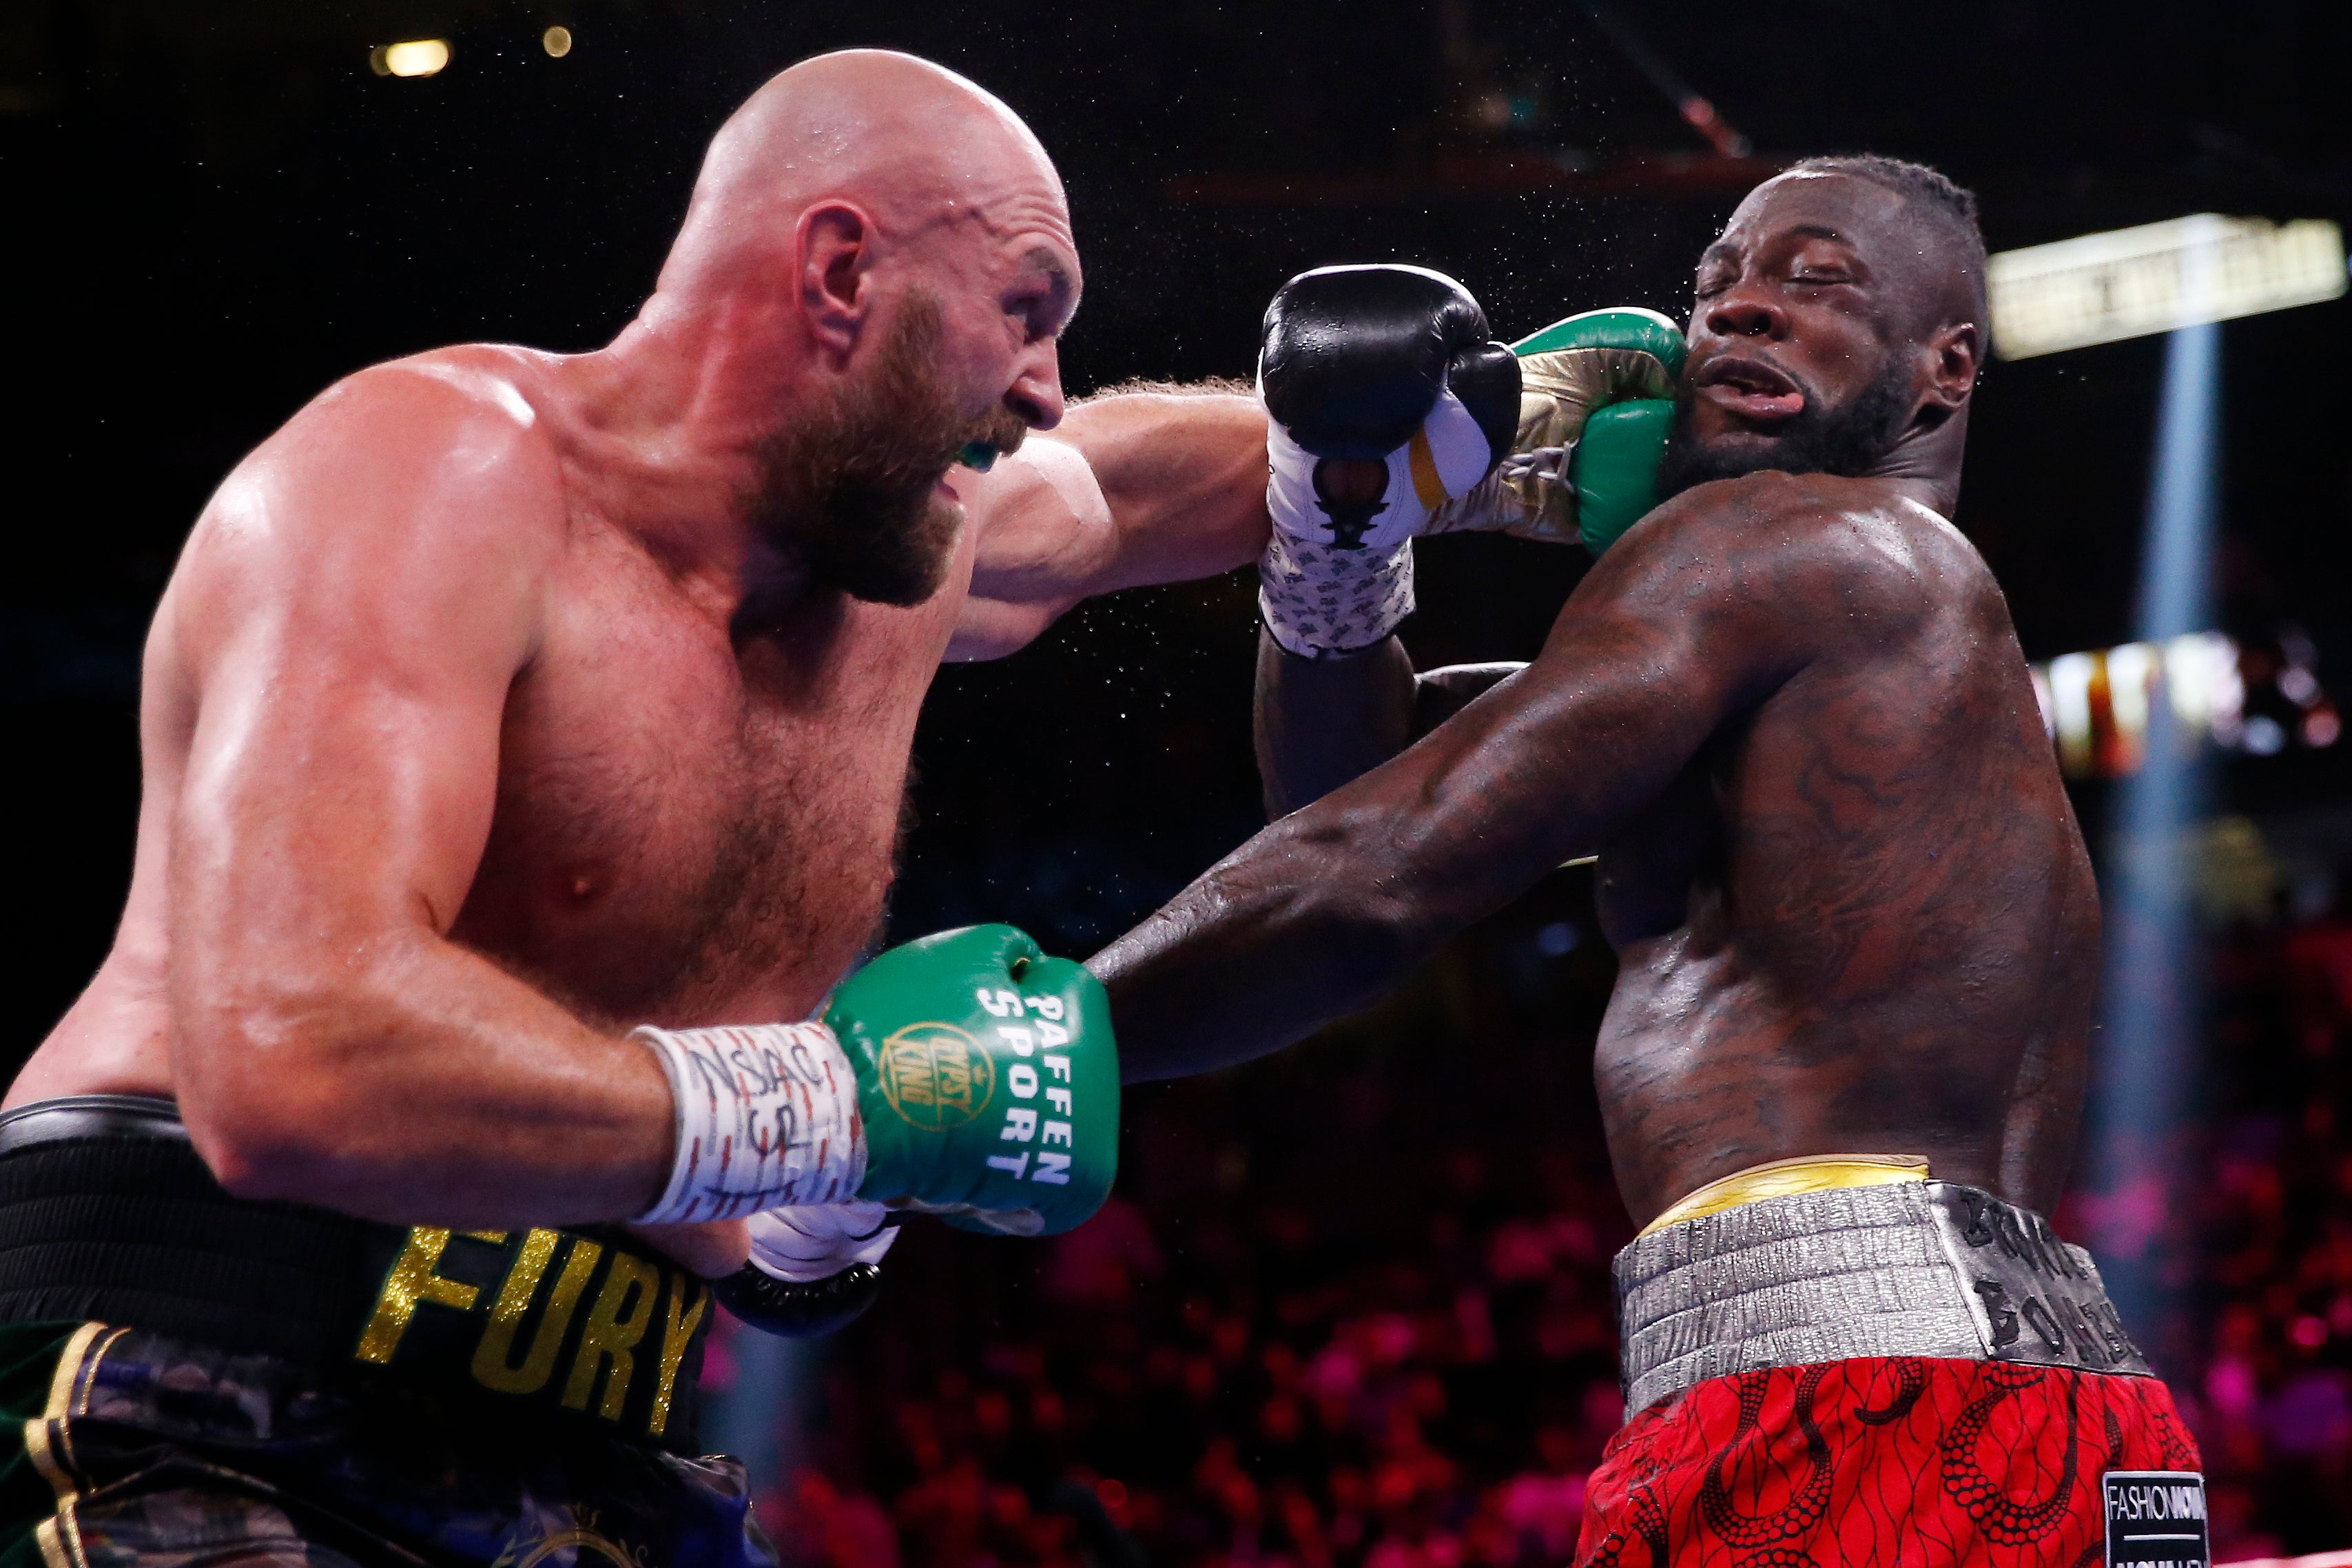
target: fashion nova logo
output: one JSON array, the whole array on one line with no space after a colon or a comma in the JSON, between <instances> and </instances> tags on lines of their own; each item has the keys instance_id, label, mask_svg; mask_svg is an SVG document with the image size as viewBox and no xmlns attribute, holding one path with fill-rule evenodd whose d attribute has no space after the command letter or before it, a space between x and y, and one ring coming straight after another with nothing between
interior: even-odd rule
<instances>
[{"instance_id":1,"label":"fashion nova logo","mask_svg":"<svg viewBox=\"0 0 2352 1568\"><path fill-rule=\"evenodd\" d=\"M2126 1483L2115 1488L2111 1506L2116 1518L2125 1521L2204 1521L2207 1516L2202 1483Z\"/></svg>"},{"instance_id":2,"label":"fashion nova logo","mask_svg":"<svg viewBox=\"0 0 2352 1568\"><path fill-rule=\"evenodd\" d=\"M2102 1476L2107 1564L2112 1568L2210 1568L2210 1559L2203 1477L2189 1471L2108 1471Z\"/></svg>"}]
</instances>

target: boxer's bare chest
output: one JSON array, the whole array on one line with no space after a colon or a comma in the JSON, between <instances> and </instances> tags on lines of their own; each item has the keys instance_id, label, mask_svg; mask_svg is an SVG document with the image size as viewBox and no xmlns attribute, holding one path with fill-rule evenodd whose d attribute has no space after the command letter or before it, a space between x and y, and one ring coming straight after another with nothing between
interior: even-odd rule
<instances>
[{"instance_id":1,"label":"boxer's bare chest","mask_svg":"<svg viewBox=\"0 0 2352 1568\"><path fill-rule=\"evenodd\" d=\"M2070 1129L2076 1111L2096 952L2095 899L2086 858L1998 598L1956 608L1906 646L1871 647L1804 674L1716 736L1671 786L1601 850L1600 914L1622 962L1595 1068L1621 1183L1641 1218L1713 1177L1770 1159L1849 1149L1927 1154L1944 1173L2045 1205L2069 1151L2065 1132L2027 1141L2019 1128Z\"/></svg>"},{"instance_id":2,"label":"boxer's bare chest","mask_svg":"<svg viewBox=\"0 0 2352 1568\"><path fill-rule=\"evenodd\" d=\"M736 638L649 568L623 555L573 573L555 597L542 651L514 685L505 713L497 806L481 866L452 932L587 1014L618 1025L652 1020L674 1025L804 1016L877 932L889 885L914 720L953 622L955 590L911 611L860 605L829 593L803 601L775 633Z\"/></svg>"}]
</instances>

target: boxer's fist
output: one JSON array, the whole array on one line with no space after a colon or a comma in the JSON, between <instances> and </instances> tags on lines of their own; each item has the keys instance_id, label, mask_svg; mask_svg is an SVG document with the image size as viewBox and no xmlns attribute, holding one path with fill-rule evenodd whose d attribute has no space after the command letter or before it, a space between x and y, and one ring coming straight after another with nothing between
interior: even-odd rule
<instances>
[{"instance_id":1,"label":"boxer's fist","mask_svg":"<svg viewBox=\"0 0 2352 1568\"><path fill-rule=\"evenodd\" d=\"M1559 541L1580 539L1597 555L1656 504L1656 471L1673 423L1675 381L1685 354L1685 338L1669 319L1647 310L1624 308L1585 312L1553 324L1513 345L1522 374L1517 424L1509 456L1474 491L1444 506L1426 531L1496 528L1526 537Z\"/></svg>"},{"instance_id":2,"label":"boxer's fist","mask_svg":"<svg viewBox=\"0 0 2352 1568\"><path fill-rule=\"evenodd\" d=\"M1071 960L1046 958L1030 937L1009 926L990 924L932 935L884 952L838 988L824 1017L855 1072L867 1160L858 1198L944 1215L967 1228L1025 1235L1066 1231L1092 1215L1110 1191L1117 1158L1119 1071L1105 993L1094 976Z\"/></svg>"},{"instance_id":3,"label":"boxer's fist","mask_svg":"<svg viewBox=\"0 0 2352 1568\"><path fill-rule=\"evenodd\" d=\"M943 1215L968 1228L1029 1236L1070 1228L1098 1208L1115 1175L1119 1072L1103 987L1077 963L1046 957L1025 934L1000 924L942 933L888 951L840 986L823 1022L672 1028L646 1024L630 1033L654 1053L670 1087L674 1121L670 1173L657 1199L635 1222L646 1225L736 1219L771 1209L835 1207L855 1199Z\"/></svg>"},{"instance_id":4,"label":"boxer's fist","mask_svg":"<svg viewBox=\"0 0 2352 1568\"><path fill-rule=\"evenodd\" d=\"M1349 551L1391 552L1417 531L1437 507L1475 487L1510 448L1520 408L1520 363L1504 344L1492 342L1484 311L1459 282L1433 271L1404 265L1321 268L1293 279L1276 295L1264 319L1258 382L1269 421L1269 510L1276 527L1293 538Z\"/></svg>"}]
</instances>

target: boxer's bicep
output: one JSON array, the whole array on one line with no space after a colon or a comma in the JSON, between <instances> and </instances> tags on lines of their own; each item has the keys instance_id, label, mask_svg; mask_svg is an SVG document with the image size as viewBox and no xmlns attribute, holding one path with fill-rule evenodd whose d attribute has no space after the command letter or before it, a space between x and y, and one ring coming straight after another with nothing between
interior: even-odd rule
<instances>
[{"instance_id":1,"label":"boxer's bicep","mask_svg":"<svg viewBox=\"0 0 2352 1568\"><path fill-rule=\"evenodd\" d=\"M1253 396L1222 388L1135 391L1099 398L1073 409L1051 438L1034 438L985 477L958 482L978 538L969 610L960 623L950 658L993 658L1015 650L1083 598L1125 588L1216 575L1257 559L1267 539L1264 416Z\"/></svg>"},{"instance_id":2,"label":"boxer's bicep","mask_svg":"<svg viewBox=\"0 0 2352 1568\"><path fill-rule=\"evenodd\" d=\"M194 720L173 825L171 868L175 1015L193 1026L216 1015L255 1019L317 1005L340 984L362 984L372 958L402 932L446 932L468 888L487 838L497 786L499 731L508 687L532 652L548 542L543 510L509 430L481 429L446 409L416 409L390 395L373 412L379 437L332 407L306 429L303 416L225 486L194 536L172 610L194 697Z\"/></svg>"},{"instance_id":3,"label":"boxer's bicep","mask_svg":"<svg viewBox=\"0 0 2352 1568\"><path fill-rule=\"evenodd\" d=\"M1537 661L1491 687L1391 764L1395 779L1366 778L1388 800L1412 803L1386 834L1394 863L1385 874L1416 906L1402 912L1410 927L1449 931L1490 911L1567 858L1592 852L1601 838L1663 793L1723 725L1751 710L1813 659L1852 604L1854 563L1798 518L1789 529L1760 528L1756 518L1696 506L1665 511L1612 551L1571 595Z\"/></svg>"},{"instance_id":4,"label":"boxer's bicep","mask_svg":"<svg viewBox=\"0 0 2352 1568\"><path fill-rule=\"evenodd\" d=\"M1428 734L1494 687L1528 667L1524 661L1510 660L1443 667L1415 674L1411 728L1412 739Z\"/></svg>"},{"instance_id":5,"label":"boxer's bicep","mask_svg":"<svg viewBox=\"0 0 2352 1568\"><path fill-rule=\"evenodd\" d=\"M1671 645L1637 628L1596 626L1578 645L1586 659L1571 666L1553 653L1495 685L1394 759L1315 807L1333 812L1350 871L1407 952L1417 954L1507 902L1567 859L1586 853L1612 826L1664 788L1703 742L1711 727L1703 702L1696 706L1664 699L1657 683L1676 660Z\"/></svg>"},{"instance_id":6,"label":"boxer's bicep","mask_svg":"<svg viewBox=\"0 0 2352 1568\"><path fill-rule=\"evenodd\" d=\"M986 475L960 470L953 481L974 538L971 584L946 657L953 661L1001 658L1029 643L1087 592L1087 585L1101 574L1115 547L1108 508L1085 458L1066 444L1042 437L1030 439L1018 453L1001 458Z\"/></svg>"}]
</instances>

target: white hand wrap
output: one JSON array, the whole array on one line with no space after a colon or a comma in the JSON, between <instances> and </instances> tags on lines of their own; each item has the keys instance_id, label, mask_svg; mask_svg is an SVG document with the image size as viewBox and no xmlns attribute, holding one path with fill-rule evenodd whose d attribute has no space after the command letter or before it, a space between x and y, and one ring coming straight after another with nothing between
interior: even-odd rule
<instances>
[{"instance_id":1,"label":"white hand wrap","mask_svg":"<svg viewBox=\"0 0 2352 1568\"><path fill-rule=\"evenodd\" d=\"M1414 608L1412 550L1408 539L1391 552L1346 549L1291 537L1276 529L1259 563L1261 613L1276 643L1291 653L1308 658L1366 647L1387 637Z\"/></svg>"},{"instance_id":2,"label":"white hand wrap","mask_svg":"<svg viewBox=\"0 0 2352 1568\"><path fill-rule=\"evenodd\" d=\"M888 1211L879 1203L854 1201L840 1204L793 1206L764 1210L750 1216L751 1262L765 1274L792 1283L808 1283L828 1279L858 1263L877 1264L896 1240L898 1226L885 1223Z\"/></svg>"},{"instance_id":3,"label":"white hand wrap","mask_svg":"<svg viewBox=\"0 0 2352 1568\"><path fill-rule=\"evenodd\" d=\"M670 1031L645 1026L633 1032L659 1059L672 1087L677 1118L672 1174L659 1201L637 1219L640 1224L731 1219L780 1205L831 1204L853 1198L865 1176L866 1149L853 1068L831 1030L822 1024L782 1024Z\"/></svg>"}]
</instances>

